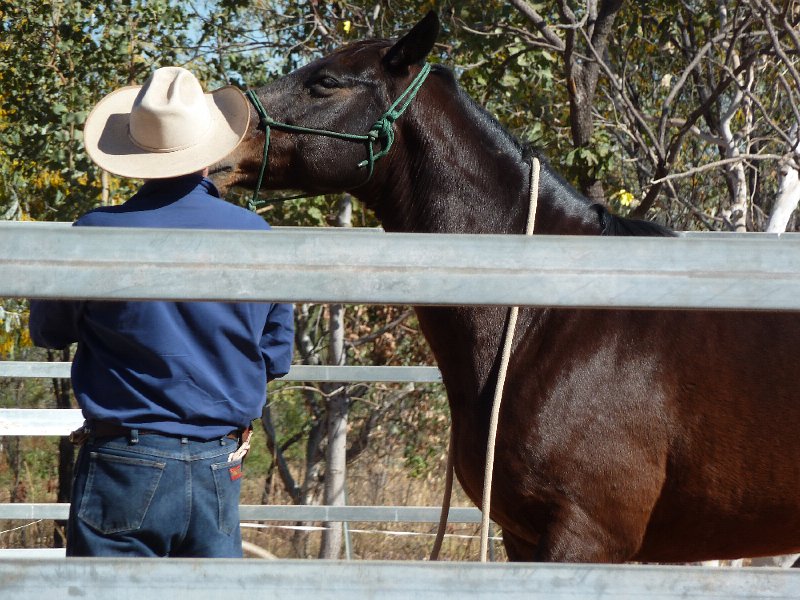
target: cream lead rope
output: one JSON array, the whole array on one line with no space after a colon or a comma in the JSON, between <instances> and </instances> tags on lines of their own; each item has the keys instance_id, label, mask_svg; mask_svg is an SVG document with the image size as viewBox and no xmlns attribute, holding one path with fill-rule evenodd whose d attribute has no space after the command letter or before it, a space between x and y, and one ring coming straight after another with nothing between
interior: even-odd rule
<instances>
[{"instance_id":1,"label":"cream lead rope","mask_svg":"<svg viewBox=\"0 0 800 600\"><path fill-rule=\"evenodd\" d=\"M482 510L480 557L481 562L487 562L488 542L488 535L495 445L500 408L519 310L519 306L512 306L510 310L497 382L490 420L487 447L483 497L481 510ZM538 198L539 176L540 166L538 158L534 157L532 160L529 209L525 235L529 236L533 234Z\"/></svg>"},{"instance_id":2,"label":"cream lead rope","mask_svg":"<svg viewBox=\"0 0 800 600\"><path fill-rule=\"evenodd\" d=\"M482 504L481 508L482 514L480 545L480 562L487 562L492 480L493 472L495 444L499 417L499 413L519 310L518 305L510 308L508 323L504 337L504 342L490 420L486 457ZM453 469L453 438L451 434L447 460L445 490L440 522L430 560L437 560L440 551L448 517L452 489ZM529 236L533 234L538 202L540 163L538 157L533 157L531 163L531 172L529 206L525 235Z\"/></svg>"}]
</instances>

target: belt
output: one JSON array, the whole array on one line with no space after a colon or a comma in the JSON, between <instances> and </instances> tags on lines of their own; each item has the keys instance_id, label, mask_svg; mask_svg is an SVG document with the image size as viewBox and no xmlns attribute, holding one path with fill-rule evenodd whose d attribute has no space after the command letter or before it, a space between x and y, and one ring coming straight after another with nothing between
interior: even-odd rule
<instances>
[{"instance_id":1,"label":"belt","mask_svg":"<svg viewBox=\"0 0 800 600\"><path fill-rule=\"evenodd\" d=\"M92 421L87 424L88 434L95 437L112 437L129 436L134 429L105 421ZM175 437L180 438L192 436L184 436L179 434L167 433L153 430L141 429L136 429L138 435L161 435L167 437ZM225 435L224 437L234 440L239 440L241 435L241 430L236 430Z\"/></svg>"}]
</instances>

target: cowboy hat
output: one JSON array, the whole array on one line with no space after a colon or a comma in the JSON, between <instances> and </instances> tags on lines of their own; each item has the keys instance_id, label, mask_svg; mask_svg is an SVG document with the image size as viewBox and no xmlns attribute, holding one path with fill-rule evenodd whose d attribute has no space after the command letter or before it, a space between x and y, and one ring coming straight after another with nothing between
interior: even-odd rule
<instances>
[{"instance_id":1,"label":"cowboy hat","mask_svg":"<svg viewBox=\"0 0 800 600\"><path fill-rule=\"evenodd\" d=\"M143 86L124 87L104 97L89 114L84 127L84 141L87 153L98 166L114 174L125 177L147 179L169 178L196 172L222 159L238 146L248 129L250 111L247 99L238 88L229 85L206 95L192 72L180 67L164 67L155 70Z\"/></svg>"}]
</instances>

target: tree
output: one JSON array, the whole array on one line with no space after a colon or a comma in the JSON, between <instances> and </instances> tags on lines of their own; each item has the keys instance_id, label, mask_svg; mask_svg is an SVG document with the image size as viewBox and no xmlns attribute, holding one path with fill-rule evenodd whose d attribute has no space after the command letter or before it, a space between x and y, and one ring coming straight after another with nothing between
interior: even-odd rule
<instances>
[{"instance_id":1,"label":"tree","mask_svg":"<svg viewBox=\"0 0 800 600\"><path fill-rule=\"evenodd\" d=\"M690 2L662 7L655 2L627 9L624 20L641 35L629 43L616 45L605 67L609 82L608 95L614 100L617 111L613 126L619 140L631 140L623 145L635 166L641 201L630 213L641 218L666 197L682 209L668 212L667 220L684 227L690 224L686 217L706 227L736 230L762 229L777 183L769 163L790 165L796 142L790 135L796 119L798 101L796 89L783 74L796 72L794 53L783 46L795 47L797 35L792 31L799 15L796 7L780 18L780 34L769 11L759 2ZM642 52L641 46L649 47L647 63L636 56Z\"/></svg>"}]
</instances>

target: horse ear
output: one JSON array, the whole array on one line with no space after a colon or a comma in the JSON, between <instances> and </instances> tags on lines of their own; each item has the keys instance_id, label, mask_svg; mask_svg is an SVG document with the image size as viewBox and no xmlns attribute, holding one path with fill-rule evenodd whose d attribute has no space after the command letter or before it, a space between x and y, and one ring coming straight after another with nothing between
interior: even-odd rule
<instances>
[{"instance_id":1,"label":"horse ear","mask_svg":"<svg viewBox=\"0 0 800 600\"><path fill-rule=\"evenodd\" d=\"M435 11L431 11L405 35L391 47L383 59L383 63L392 71L406 70L409 66L423 61L432 49L439 33L439 19Z\"/></svg>"}]
</instances>

